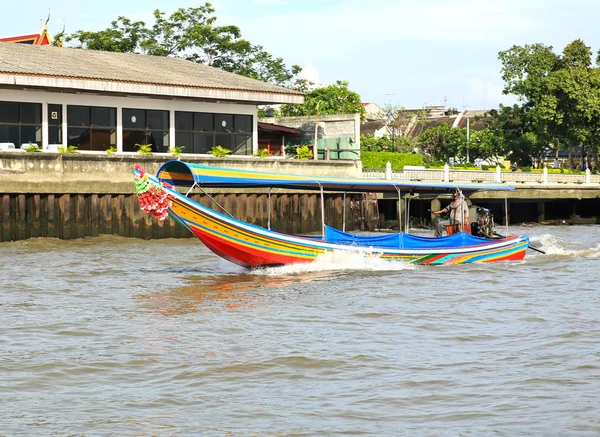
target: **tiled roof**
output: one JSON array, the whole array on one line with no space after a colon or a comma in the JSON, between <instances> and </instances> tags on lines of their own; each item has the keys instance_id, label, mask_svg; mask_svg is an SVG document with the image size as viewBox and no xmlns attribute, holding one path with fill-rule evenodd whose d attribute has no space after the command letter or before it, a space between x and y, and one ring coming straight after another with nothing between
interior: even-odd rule
<instances>
[{"instance_id":1,"label":"tiled roof","mask_svg":"<svg viewBox=\"0 0 600 437\"><path fill-rule=\"evenodd\" d=\"M420 120L413 125L411 130L408 135L413 137L418 136L423 132L428 129L440 126L440 125L445 124L452 126L456 118L455 116L445 116L439 117L427 118Z\"/></svg>"},{"instance_id":2,"label":"tiled roof","mask_svg":"<svg viewBox=\"0 0 600 437\"><path fill-rule=\"evenodd\" d=\"M360 125L360 135L374 134L375 131L380 129L385 126L385 122L381 120L377 120L373 121L368 121Z\"/></svg>"},{"instance_id":3,"label":"tiled roof","mask_svg":"<svg viewBox=\"0 0 600 437\"><path fill-rule=\"evenodd\" d=\"M178 87L284 94L302 96L299 92L217 69L179 58L120 53L67 48L8 43L0 43L0 74L9 74L56 78L81 79Z\"/></svg>"}]
</instances>

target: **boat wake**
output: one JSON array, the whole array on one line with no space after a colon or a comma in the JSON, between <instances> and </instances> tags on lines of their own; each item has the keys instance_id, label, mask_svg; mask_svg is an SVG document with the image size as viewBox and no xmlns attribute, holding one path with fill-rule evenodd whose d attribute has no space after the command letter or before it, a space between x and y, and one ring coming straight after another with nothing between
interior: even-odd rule
<instances>
[{"instance_id":1,"label":"boat wake","mask_svg":"<svg viewBox=\"0 0 600 437\"><path fill-rule=\"evenodd\" d=\"M580 242L569 242L561 238L551 234L542 234L542 235L531 237L530 240L533 246L541 249L545 251L547 255L561 256L566 257L575 257L600 258L600 244L590 247L581 247L584 245Z\"/></svg>"},{"instance_id":2,"label":"boat wake","mask_svg":"<svg viewBox=\"0 0 600 437\"><path fill-rule=\"evenodd\" d=\"M271 276L283 276L292 274L300 274L309 272L346 271L398 271L416 269L416 265L400 262L392 262L383 260L380 258L358 253L339 252L336 251L332 252L327 252L319 256L314 262L302 264L297 264L253 270L252 274Z\"/></svg>"}]
</instances>

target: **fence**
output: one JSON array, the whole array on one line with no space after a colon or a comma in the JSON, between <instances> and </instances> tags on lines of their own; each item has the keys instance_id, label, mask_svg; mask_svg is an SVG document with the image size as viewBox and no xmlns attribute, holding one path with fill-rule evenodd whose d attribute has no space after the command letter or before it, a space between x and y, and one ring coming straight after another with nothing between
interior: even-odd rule
<instances>
[{"instance_id":1,"label":"fence","mask_svg":"<svg viewBox=\"0 0 600 437\"><path fill-rule=\"evenodd\" d=\"M371 178L405 180L419 180L453 182L501 182L510 184L545 185L557 184L576 185L593 185L600 184L600 174L591 174L588 169L585 174L567 174L549 173L545 168L543 172L502 172L498 167L493 171L475 170L452 170L447 166L443 169L431 169L410 167L406 166L402 171L392 171L391 168L385 169L363 169L362 177Z\"/></svg>"}]
</instances>

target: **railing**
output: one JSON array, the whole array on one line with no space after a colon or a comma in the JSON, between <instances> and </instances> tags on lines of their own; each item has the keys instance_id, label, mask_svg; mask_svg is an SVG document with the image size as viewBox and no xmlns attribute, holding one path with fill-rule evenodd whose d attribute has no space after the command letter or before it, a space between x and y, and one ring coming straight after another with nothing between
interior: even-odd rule
<instances>
[{"instance_id":1,"label":"railing","mask_svg":"<svg viewBox=\"0 0 600 437\"><path fill-rule=\"evenodd\" d=\"M362 174L364 178L371 178L418 181L420 180L435 181L458 182L505 182L513 185L517 184L536 185L534 184L547 185L555 184L576 185L595 185L600 184L600 174L591 174L588 169L585 174L564 174L544 172L503 172L498 169L489 171L477 170L452 170L448 168L442 169L408 168L401 171L394 171L387 169L364 169Z\"/></svg>"}]
</instances>

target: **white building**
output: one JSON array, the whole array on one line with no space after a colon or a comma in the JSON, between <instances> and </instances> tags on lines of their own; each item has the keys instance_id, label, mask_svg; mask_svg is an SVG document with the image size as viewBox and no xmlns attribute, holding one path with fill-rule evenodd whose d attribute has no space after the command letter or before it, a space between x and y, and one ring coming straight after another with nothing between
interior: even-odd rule
<instances>
[{"instance_id":1,"label":"white building","mask_svg":"<svg viewBox=\"0 0 600 437\"><path fill-rule=\"evenodd\" d=\"M303 95L299 92L230 73L178 58L141 55L8 43L0 43L0 144L13 144L18 147L35 143L45 151L55 151L59 145L73 145L83 152L103 152L112 147L119 152L136 152L139 144L150 144L154 153L168 152L169 147L184 146L183 153L206 154L216 145L232 150L235 155L251 155L257 148L257 104L303 103Z\"/></svg>"}]
</instances>

